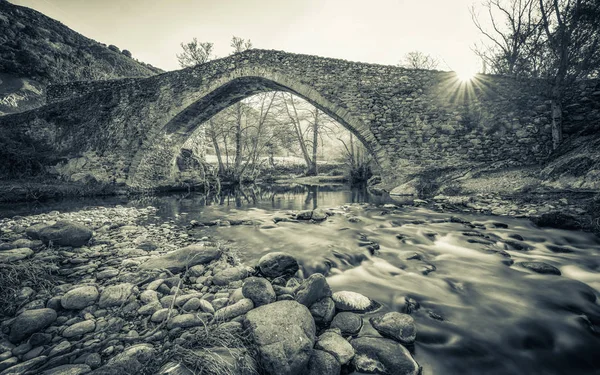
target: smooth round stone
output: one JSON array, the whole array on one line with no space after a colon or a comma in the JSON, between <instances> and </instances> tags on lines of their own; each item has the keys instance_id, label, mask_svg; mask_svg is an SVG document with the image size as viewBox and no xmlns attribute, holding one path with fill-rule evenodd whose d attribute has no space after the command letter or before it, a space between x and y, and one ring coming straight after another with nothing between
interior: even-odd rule
<instances>
[{"instance_id":1,"label":"smooth round stone","mask_svg":"<svg viewBox=\"0 0 600 375\"><path fill-rule=\"evenodd\" d=\"M134 292L134 285L128 283L125 283L106 287L102 292L100 297L99 304L100 308L119 306L124 304Z\"/></svg>"},{"instance_id":2,"label":"smooth round stone","mask_svg":"<svg viewBox=\"0 0 600 375\"><path fill-rule=\"evenodd\" d=\"M275 278L282 276L292 276L298 271L299 267L298 263L295 258L288 254L283 252L272 252L261 257L258 263L258 267L261 273L267 277Z\"/></svg>"},{"instance_id":3,"label":"smooth round stone","mask_svg":"<svg viewBox=\"0 0 600 375\"><path fill-rule=\"evenodd\" d=\"M216 311L214 315L214 321L226 321L242 315L246 313L254 308L254 303L249 298L245 298L232 305L224 307Z\"/></svg>"},{"instance_id":4,"label":"smooth round stone","mask_svg":"<svg viewBox=\"0 0 600 375\"><path fill-rule=\"evenodd\" d=\"M9 339L13 343L17 343L27 338L34 333L42 330L54 322L57 318L57 314L55 310L48 308L42 308L44 309L29 310L24 312L16 318L12 324Z\"/></svg>"},{"instance_id":5,"label":"smooth round stone","mask_svg":"<svg viewBox=\"0 0 600 375\"><path fill-rule=\"evenodd\" d=\"M353 358L354 354L354 350L351 344L340 335L338 333L331 331L327 331L320 336L319 336L314 348L327 352L335 357L338 362L342 365L346 364Z\"/></svg>"},{"instance_id":6,"label":"smooth round stone","mask_svg":"<svg viewBox=\"0 0 600 375\"><path fill-rule=\"evenodd\" d=\"M377 374L412 375L416 375L420 373L420 368L407 349L402 345L390 339L374 337L360 337L349 341L355 350L355 355L352 362L357 371L362 373Z\"/></svg>"},{"instance_id":7,"label":"smooth round stone","mask_svg":"<svg viewBox=\"0 0 600 375\"><path fill-rule=\"evenodd\" d=\"M80 310L95 303L99 296L99 292L95 286L85 286L73 289L66 293L61 299L61 304L64 309L75 310Z\"/></svg>"},{"instance_id":8,"label":"smooth round stone","mask_svg":"<svg viewBox=\"0 0 600 375\"><path fill-rule=\"evenodd\" d=\"M330 297L326 297L312 304L309 309L311 314L313 317L317 326L328 326L331 322L334 316L335 312L335 304Z\"/></svg>"},{"instance_id":9,"label":"smooth round stone","mask_svg":"<svg viewBox=\"0 0 600 375\"><path fill-rule=\"evenodd\" d=\"M335 303L336 309L342 311L348 311L367 312L372 311L380 307L380 305L374 301L367 297L359 293L350 291L341 291L333 293L332 298Z\"/></svg>"},{"instance_id":10,"label":"smooth round stone","mask_svg":"<svg viewBox=\"0 0 600 375\"><path fill-rule=\"evenodd\" d=\"M390 312L380 316L370 318L370 323L382 336L390 338L404 344L411 344L415 342L417 329L413 318L409 315L396 312Z\"/></svg>"},{"instance_id":11,"label":"smooth round stone","mask_svg":"<svg viewBox=\"0 0 600 375\"><path fill-rule=\"evenodd\" d=\"M307 375L339 375L341 371L341 366L334 356L324 351L315 349L313 351L308 364Z\"/></svg>"},{"instance_id":12,"label":"smooth round stone","mask_svg":"<svg viewBox=\"0 0 600 375\"><path fill-rule=\"evenodd\" d=\"M330 326L332 328L339 328L343 335L357 335L360 331L363 325L363 320L361 316L352 312L341 312L334 316Z\"/></svg>"},{"instance_id":13,"label":"smooth round stone","mask_svg":"<svg viewBox=\"0 0 600 375\"><path fill-rule=\"evenodd\" d=\"M253 301L255 307L261 306L276 301L276 295L271 283L267 280L263 278L257 277L250 277L245 280L242 289L242 293L245 298L248 298Z\"/></svg>"},{"instance_id":14,"label":"smooth round stone","mask_svg":"<svg viewBox=\"0 0 600 375\"><path fill-rule=\"evenodd\" d=\"M31 256L35 253L29 248L16 248L18 249L13 249L0 252L0 263L8 263L17 261L22 260Z\"/></svg>"},{"instance_id":15,"label":"smooth round stone","mask_svg":"<svg viewBox=\"0 0 600 375\"><path fill-rule=\"evenodd\" d=\"M202 303L200 299L196 297L194 297L189 300L182 306L182 310L190 312L191 311L195 311L199 309Z\"/></svg>"},{"instance_id":16,"label":"smooth round stone","mask_svg":"<svg viewBox=\"0 0 600 375\"><path fill-rule=\"evenodd\" d=\"M94 331L96 327L95 321L87 320L82 322L76 323L68 327L62 332L62 336L66 338L70 338L80 336Z\"/></svg>"}]
</instances>

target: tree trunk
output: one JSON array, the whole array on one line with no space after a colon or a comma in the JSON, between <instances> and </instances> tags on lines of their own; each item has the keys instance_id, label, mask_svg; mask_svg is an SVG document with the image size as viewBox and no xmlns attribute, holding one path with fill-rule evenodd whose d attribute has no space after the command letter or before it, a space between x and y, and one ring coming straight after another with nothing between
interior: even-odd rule
<instances>
[{"instance_id":1,"label":"tree trunk","mask_svg":"<svg viewBox=\"0 0 600 375\"><path fill-rule=\"evenodd\" d=\"M216 155L218 160L219 174L222 174L224 170L224 166L223 162L220 148L216 137L216 133L213 120L211 119L209 122L210 135L212 140Z\"/></svg>"},{"instance_id":2,"label":"tree trunk","mask_svg":"<svg viewBox=\"0 0 600 375\"><path fill-rule=\"evenodd\" d=\"M318 119L319 111L315 109L315 114L314 118L313 127L312 158L309 169L307 175L314 176L318 175L317 159L318 147L318 132L319 128Z\"/></svg>"},{"instance_id":3,"label":"tree trunk","mask_svg":"<svg viewBox=\"0 0 600 375\"><path fill-rule=\"evenodd\" d=\"M242 163L242 105L239 101L236 105L236 121L235 144L235 148L234 171L234 179L237 181L241 180L241 176L239 176L241 163Z\"/></svg>"}]
</instances>

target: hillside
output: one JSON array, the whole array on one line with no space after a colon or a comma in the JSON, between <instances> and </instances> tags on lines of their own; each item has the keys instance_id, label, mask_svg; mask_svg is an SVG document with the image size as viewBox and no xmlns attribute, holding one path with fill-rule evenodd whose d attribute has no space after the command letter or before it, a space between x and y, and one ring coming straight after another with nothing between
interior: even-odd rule
<instances>
[{"instance_id":1,"label":"hillside","mask_svg":"<svg viewBox=\"0 0 600 375\"><path fill-rule=\"evenodd\" d=\"M0 115L28 110L44 104L44 91L47 84L81 80L99 80L132 77L145 77L160 73L161 70L133 59L128 51L121 51L115 46L107 46L85 37L57 21L29 8L14 5L5 0L0 0Z\"/></svg>"}]
</instances>

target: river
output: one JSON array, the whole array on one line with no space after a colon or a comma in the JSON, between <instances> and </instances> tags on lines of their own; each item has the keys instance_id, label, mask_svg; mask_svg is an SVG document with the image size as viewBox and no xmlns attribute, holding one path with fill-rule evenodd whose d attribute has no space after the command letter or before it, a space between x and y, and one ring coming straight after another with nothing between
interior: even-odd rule
<instances>
[{"instance_id":1,"label":"river","mask_svg":"<svg viewBox=\"0 0 600 375\"><path fill-rule=\"evenodd\" d=\"M252 265L264 254L273 251L286 251L298 259L306 276L314 272L325 273L333 290L352 290L366 295L382 304L384 311L410 311L419 329L413 355L425 374L595 374L600 370L600 309L597 298L600 294L600 239L589 233L538 228L526 219L458 213L438 212L422 207L392 205L388 199L370 195L363 189L297 186L292 188L255 188L209 200L200 195L180 194L155 197L88 199L0 207L0 217L54 210L67 211L87 206L125 205L143 207L150 205L158 208L157 215L149 221L188 224L192 221L222 223L199 230L197 235L211 237L232 248L242 261ZM285 217L289 210L312 209L316 207L328 208L335 214L322 223L290 222L273 223L275 218ZM522 266L520 262L544 262L557 268L562 275L536 273ZM254 225L228 226L226 220L253 220ZM377 334L367 323L360 335Z\"/></svg>"}]
</instances>

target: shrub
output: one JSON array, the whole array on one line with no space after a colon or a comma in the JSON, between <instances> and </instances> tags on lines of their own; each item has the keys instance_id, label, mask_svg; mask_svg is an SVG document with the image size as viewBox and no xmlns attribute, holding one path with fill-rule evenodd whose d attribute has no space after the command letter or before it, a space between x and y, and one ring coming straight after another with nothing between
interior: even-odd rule
<instances>
[{"instance_id":1,"label":"shrub","mask_svg":"<svg viewBox=\"0 0 600 375\"><path fill-rule=\"evenodd\" d=\"M132 58L132 53L128 50L125 49L121 51L122 54L129 58Z\"/></svg>"},{"instance_id":2,"label":"shrub","mask_svg":"<svg viewBox=\"0 0 600 375\"><path fill-rule=\"evenodd\" d=\"M11 316L21 307L15 301L15 297L22 287L28 286L40 293L45 291L49 292L56 284L56 277L54 273L57 266L51 263L28 260L13 264L0 264L0 316Z\"/></svg>"},{"instance_id":3,"label":"shrub","mask_svg":"<svg viewBox=\"0 0 600 375\"><path fill-rule=\"evenodd\" d=\"M115 52L120 53L120 49L116 46L111 44L111 45L108 46L108 50L109 49Z\"/></svg>"}]
</instances>

